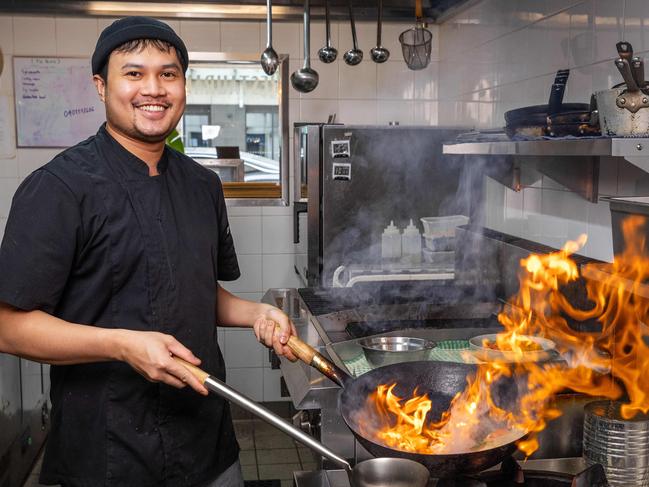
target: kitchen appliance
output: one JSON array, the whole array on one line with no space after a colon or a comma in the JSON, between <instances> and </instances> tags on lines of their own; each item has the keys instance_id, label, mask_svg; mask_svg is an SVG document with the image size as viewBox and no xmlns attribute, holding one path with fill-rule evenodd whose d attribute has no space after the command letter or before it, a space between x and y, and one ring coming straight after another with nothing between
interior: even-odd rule
<instances>
[{"instance_id":1,"label":"kitchen appliance","mask_svg":"<svg viewBox=\"0 0 649 487\"><path fill-rule=\"evenodd\" d=\"M295 149L295 169L294 240L298 245L295 260L295 268L304 286L332 286L335 270L342 265L358 274L398 274L411 275L418 272L435 273L434 267L392 265L381 260L381 233L392 219L398 228L404 228L411 219L419 226L419 217L458 214L471 215L469 199L480 194L481 184L466 186L466 194L459 190L463 173L461 159L447 158L442 161L442 143L455 137L462 130L442 127L358 126L315 124L296 125L294 137Z\"/></svg>"}]
</instances>

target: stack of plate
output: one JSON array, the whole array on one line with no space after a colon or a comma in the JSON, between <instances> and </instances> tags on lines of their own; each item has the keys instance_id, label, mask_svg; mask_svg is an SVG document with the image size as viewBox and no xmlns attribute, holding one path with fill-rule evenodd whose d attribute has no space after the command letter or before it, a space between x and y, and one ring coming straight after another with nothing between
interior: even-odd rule
<instances>
[{"instance_id":1,"label":"stack of plate","mask_svg":"<svg viewBox=\"0 0 649 487\"><path fill-rule=\"evenodd\" d=\"M586 405L585 410L583 448L583 454L588 466L598 462L604 467L610 485L627 487L634 486L649 486L649 415L639 414L628 420L622 418L620 410L621 403L612 401L597 401Z\"/></svg>"}]
</instances>

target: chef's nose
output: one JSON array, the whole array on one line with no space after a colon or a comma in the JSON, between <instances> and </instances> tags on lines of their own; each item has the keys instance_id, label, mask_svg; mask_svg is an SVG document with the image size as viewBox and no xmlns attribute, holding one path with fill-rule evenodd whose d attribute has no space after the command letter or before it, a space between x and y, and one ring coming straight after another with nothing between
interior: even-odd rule
<instances>
[{"instance_id":1,"label":"chef's nose","mask_svg":"<svg viewBox=\"0 0 649 487\"><path fill-rule=\"evenodd\" d=\"M141 86L141 94L144 95L157 97L158 96L164 96L166 93L163 83L163 81L159 75L155 74L150 74L145 77Z\"/></svg>"}]
</instances>

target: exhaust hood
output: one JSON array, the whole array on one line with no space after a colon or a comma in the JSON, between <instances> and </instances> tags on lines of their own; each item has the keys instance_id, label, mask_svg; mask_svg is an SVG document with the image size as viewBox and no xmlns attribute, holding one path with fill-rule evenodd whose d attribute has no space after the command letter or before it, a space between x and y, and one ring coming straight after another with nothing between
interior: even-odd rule
<instances>
[{"instance_id":1,"label":"exhaust hood","mask_svg":"<svg viewBox=\"0 0 649 487\"><path fill-rule=\"evenodd\" d=\"M124 0L120 1L102 0L91 1L73 0L0 0L0 12L28 14L48 14L77 16L82 15L103 16L146 15L165 18L207 18L241 20L264 20L266 13L266 0L220 0L189 2L176 0L146 1ZM475 2L475 0L423 0L423 12L425 20L432 23L439 22ZM415 0L383 0L383 17L385 22L414 22ZM273 5L273 18L279 20L301 20L303 13L303 2L299 0L274 0ZM354 0L354 14L358 20L376 20L377 12L377 0ZM331 2L331 15L334 20L347 20L347 4L341 0ZM324 0L312 2L313 18L324 17Z\"/></svg>"}]
</instances>

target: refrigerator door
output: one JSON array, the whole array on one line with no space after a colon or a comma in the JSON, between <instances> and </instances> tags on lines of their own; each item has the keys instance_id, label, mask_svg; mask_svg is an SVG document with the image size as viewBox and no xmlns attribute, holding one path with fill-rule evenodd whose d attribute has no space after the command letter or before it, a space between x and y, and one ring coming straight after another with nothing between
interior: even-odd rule
<instances>
[{"instance_id":1,"label":"refrigerator door","mask_svg":"<svg viewBox=\"0 0 649 487\"><path fill-rule=\"evenodd\" d=\"M381 266L381 239L383 231L392 221L402 231L411 219L421 232L420 217L469 213L467 198L457 198L462 165L459 159L442 157L442 143L454 138L461 130L452 128L391 126L387 127L352 126L325 126L322 130L322 159L320 196L321 219L317 242L312 242L312 226L309 227L309 258L310 270L320 273L314 281L326 286L332 286L334 270L341 265ZM312 261L312 244L320 246L321 262ZM311 200L311 180L309 180L309 218L313 207Z\"/></svg>"}]
</instances>

